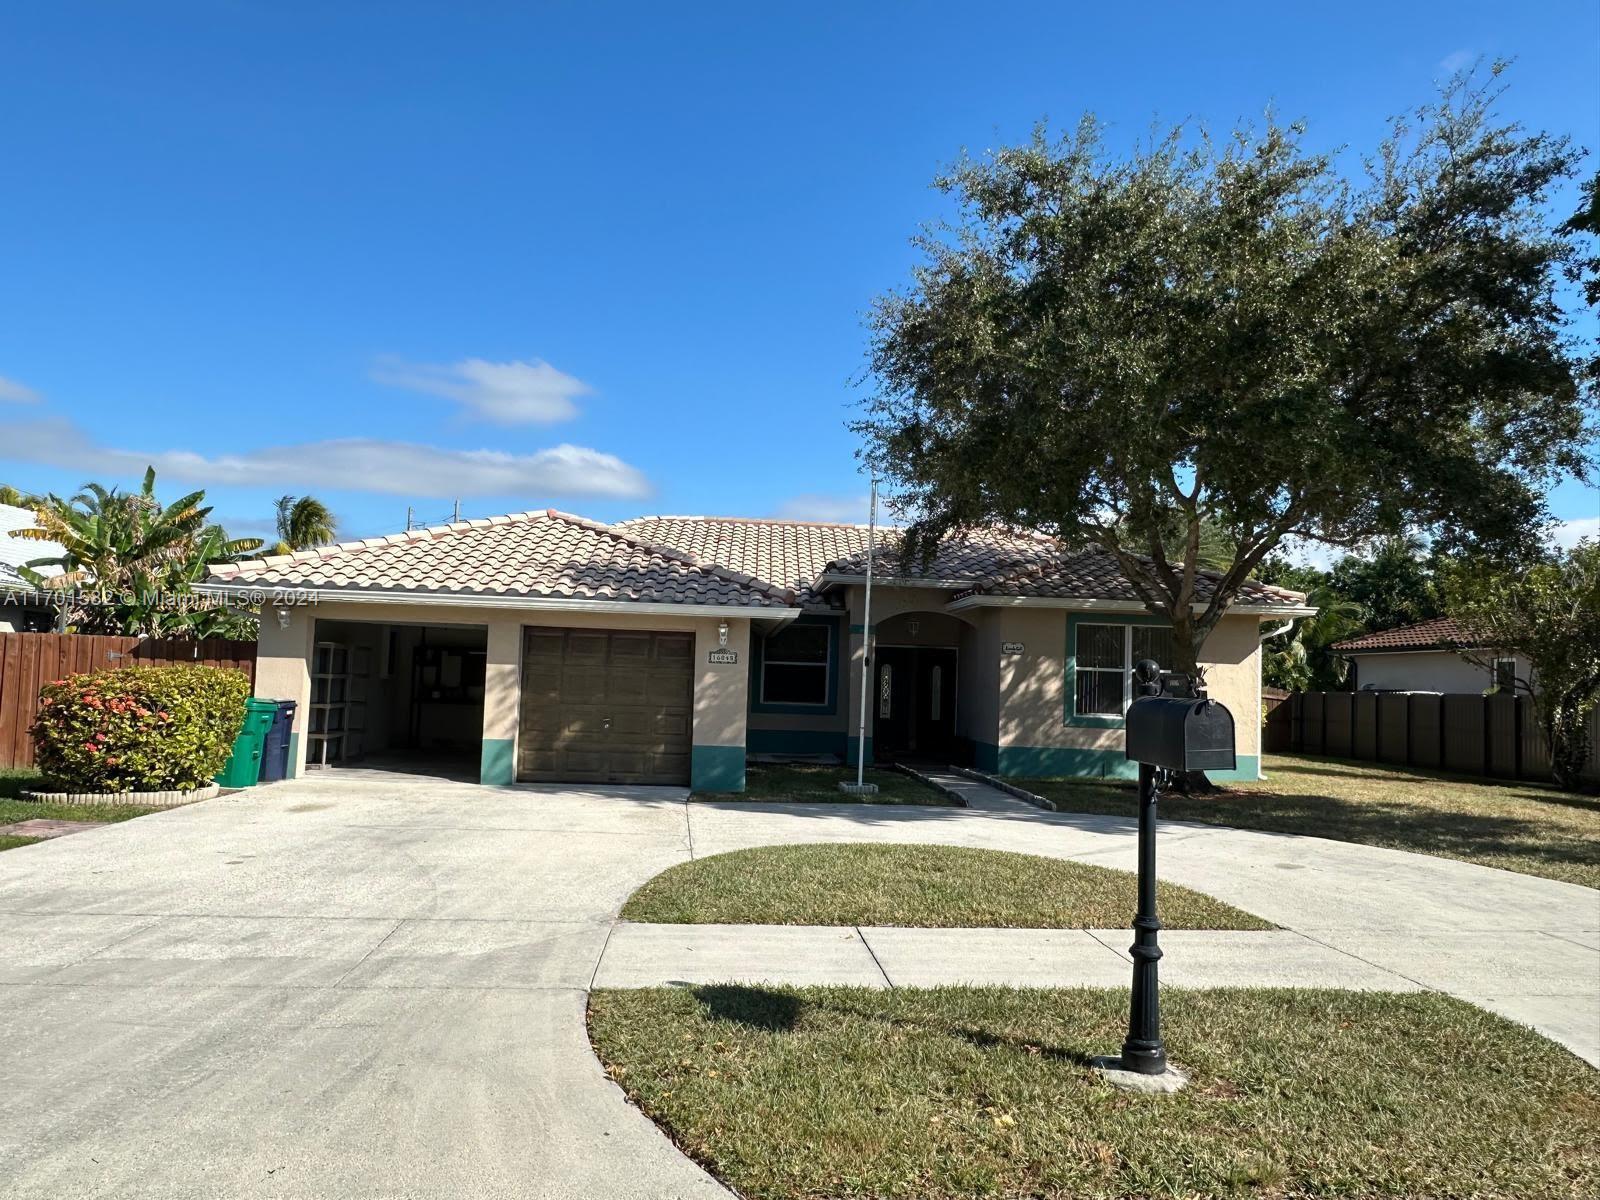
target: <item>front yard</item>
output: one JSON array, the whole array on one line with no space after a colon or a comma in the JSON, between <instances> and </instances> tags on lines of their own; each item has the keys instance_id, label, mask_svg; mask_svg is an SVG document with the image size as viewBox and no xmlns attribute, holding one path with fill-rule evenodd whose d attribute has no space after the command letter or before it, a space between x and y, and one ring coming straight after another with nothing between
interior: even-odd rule
<instances>
[{"instance_id":1,"label":"front yard","mask_svg":"<svg viewBox=\"0 0 1600 1200\"><path fill-rule=\"evenodd\" d=\"M642 922L721 924L868 925L980 928L1126 928L1136 908L1136 876L1131 873L1077 862L1009 852L934 845L866 844L818 844L765 847L716 855L671 867L636 891L621 911L624 919ZM1173 884L1158 884L1158 902L1163 922L1168 928L1269 929L1271 924L1201 893Z\"/></svg>"},{"instance_id":2,"label":"front yard","mask_svg":"<svg viewBox=\"0 0 1600 1200\"><path fill-rule=\"evenodd\" d=\"M29 768L0 768L0 827L33 819L48 819L99 822L115 822L143 815L157 810L139 806L106 806L34 803L20 799L21 791L39 784L39 773ZM33 843L42 839L0 833L0 852Z\"/></svg>"},{"instance_id":3,"label":"front yard","mask_svg":"<svg viewBox=\"0 0 1600 1200\"><path fill-rule=\"evenodd\" d=\"M1164 795L1159 809L1164 818L1275 832L1304 834L1435 855L1600 888L1600 797L1563 792L1547 785L1487 780L1305 755L1271 755L1263 761L1264 781L1227 784L1220 794L1209 796ZM1131 783L1072 779L1017 780L1020 785L1049 799L1059 811L1136 816L1136 793Z\"/></svg>"},{"instance_id":4,"label":"front yard","mask_svg":"<svg viewBox=\"0 0 1600 1200\"><path fill-rule=\"evenodd\" d=\"M693 796L700 801L763 803L865 803L952 806L957 802L947 795L902 772L868 767L864 781L878 786L878 793L867 796L854 796L838 790L841 782L855 782L856 768L827 764L797 763L752 763L746 768L746 792L734 795L715 793Z\"/></svg>"},{"instance_id":5,"label":"front yard","mask_svg":"<svg viewBox=\"0 0 1600 1200\"><path fill-rule=\"evenodd\" d=\"M611 1075L686 1153L751 1200L814 1200L825 1197L967 1200L972 1197L1293 1196L1572 1198L1600 1194L1600 1074L1529 1030L1443 995L1271 990L1165 991L1162 1002L1169 1053L1193 1077L1191 1087L1171 1097L1115 1092L1087 1067L1090 1056L1117 1052L1126 1029L1126 990L763 988L707 985L699 988L595 992L589 1004L590 1038Z\"/></svg>"}]
</instances>

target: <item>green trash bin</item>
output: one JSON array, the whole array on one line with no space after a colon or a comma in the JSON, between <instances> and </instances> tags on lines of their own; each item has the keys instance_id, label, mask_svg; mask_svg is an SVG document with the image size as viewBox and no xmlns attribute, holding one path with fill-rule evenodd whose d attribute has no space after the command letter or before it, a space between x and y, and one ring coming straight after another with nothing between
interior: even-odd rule
<instances>
[{"instance_id":1,"label":"green trash bin","mask_svg":"<svg viewBox=\"0 0 1600 1200\"><path fill-rule=\"evenodd\" d=\"M214 779L225 788L245 788L255 786L258 782L265 741L277 713L277 702L269 700L252 698L247 701L246 713L241 731L236 738L228 761L224 768Z\"/></svg>"}]
</instances>

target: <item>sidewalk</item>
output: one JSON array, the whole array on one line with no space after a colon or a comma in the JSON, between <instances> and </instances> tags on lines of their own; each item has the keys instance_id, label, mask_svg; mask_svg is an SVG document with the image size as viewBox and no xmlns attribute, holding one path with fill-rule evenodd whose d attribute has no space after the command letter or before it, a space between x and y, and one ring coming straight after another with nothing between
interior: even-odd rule
<instances>
[{"instance_id":1,"label":"sidewalk","mask_svg":"<svg viewBox=\"0 0 1600 1200\"><path fill-rule=\"evenodd\" d=\"M959 984L1047 987L1126 985L1131 974L1128 930L996 929L642 924L617 923L599 963L594 986L624 988L719 982L918 987ZM1209 987L1232 986L1320 987L1401 992L1423 990L1423 983L1297 932L1172 930L1161 933L1163 980L1176 986Z\"/></svg>"},{"instance_id":2,"label":"sidewalk","mask_svg":"<svg viewBox=\"0 0 1600 1200\"><path fill-rule=\"evenodd\" d=\"M616 923L593 976L595 988L636 988L714 983L920 987L967 984L1024 987L1122 987L1130 982L1129 930L1085 930L638 924ZM1436 990L1456 995L1538 1029L1600 1067L1600 1012L1593 1007L1592 979L1600 970L1600 953L1591 946L1542 932L1510 931L1431 936L1438 953L1414 937L1381 932L1168 930L1161 933L1163 983L1179 987L1294 987L1405 992ZM1463 974L1463 954L1478 965Z\"/></svg>"}]
</instances>

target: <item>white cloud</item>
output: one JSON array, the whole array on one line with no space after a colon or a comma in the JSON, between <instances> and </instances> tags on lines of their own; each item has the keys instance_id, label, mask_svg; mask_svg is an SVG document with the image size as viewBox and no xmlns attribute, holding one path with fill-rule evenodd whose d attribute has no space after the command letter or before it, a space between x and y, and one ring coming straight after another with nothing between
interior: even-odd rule
<instances>
[{"instance_id":1,"label":"white cloud","mask_svg":"<svg viewBox=\"0 0 1600 1200\"><path fill-rule=\"evenodd\" d=\"M1442 58L1437 65L1439 70L1447 75L1452 75L1472 65L1478 57L1477 51L1464 48L1456 50Z\"/></svg>"},{"instance_id":2,"label":"white cloud","mask_svg":"<svg viewBox=\"0 0 1600 1200\"><path fill-rule=\"evenodd\" d=\"M495 450L460 450L369 438L351 438L294 444L210 457L184 449L146 452L99 446L79 427L63 418L13 424L0 448L0 458L53 465L84 477L130 477L140 474L148 463L161 477L208 486L256 486L287 490L349 490L418 497L522 495L533 505L548 496L638 498L648 495L651 487L641 472L615 456L568 443L521 455Z\"/></svg>"},{"instance_id":3,"label":"white cloud","mask_svg":"<svg viewBox=\"0 0 1600 1200\"><path fill-rule=\"evenodd\" d=\"M781 503L773 512L774 517L790 520L851 523L866 523L868 519L870 500L867 494L848 496L820 494L803 494L791 498ZM880 521L885 517L880 503Z\"/></svg>"},{"instance_id":4,"label":"white cloud","mask_svg":"<svg viewBox=\"0 0 1600 1200\"><path fill-rule=\"evenodd\" d=\"M455 400L477 418L504 425L551 423L572 419L578 412L573 400L593 393L589 385L541 360L499 363L473 358L447 365L415 364L387 357L374 365L370 376L377 383Z\"/></svg>"},{"instance_id":5,"label":"white cloud","mask_svg":"<svg viewBox=\"0 0 1600 1200\"><path fill-rule=\"evenodd\" d=\"M0 401L6 401L18 403L31 404L39 402L41 396L35 391L16 381L0 376Z\"/></svg>"},{"instance_id":6,"label":"white cloud","mask_svg":"<svg viewBox=\"0 0 1600 1200\"><path fill-rule=\"evenodd\" d=\"M1600 539L1600 516L1564 521L1552 531L1551 536L1555 544L1565 549L1570 549L1581 539Z\"/></svg>"}]
</instances>

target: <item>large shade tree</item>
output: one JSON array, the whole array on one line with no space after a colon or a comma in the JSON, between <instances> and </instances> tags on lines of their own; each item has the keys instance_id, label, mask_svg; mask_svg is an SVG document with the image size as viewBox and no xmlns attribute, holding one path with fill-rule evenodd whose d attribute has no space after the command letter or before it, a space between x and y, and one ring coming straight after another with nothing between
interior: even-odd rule
<instances>
[{"instance_id":1,"label":"large shade tree","mask_svg":"<svg viewBox=\"0 0 1600 1200\"><path fill-rule=\"evenodd\" d=\"M1581 256L1582 230L1557 228L1545 211L1552 189L1573 175L1580 155L1567 141L1496 120L1494 84L1457 78L1435 102L1396 122L1356 178L1345 177L1342 157L1309 151L1299 128L1273 122L1216 140L1179 130L1125 157L1112 156L1092 118L1059 140L1039 129L1030 143L957 164L937 182L956 201L960 217L919 240L925 257L907 290L881 299L871 320L873 392L860 423L869 460L891 483L917 553L951 530L997 522L1039 529L1112 553L1150 611L1172 622L1179 669L1193 668L1204 640L1259 563L1287 538L1356 547L1376 537L1420 530L1436 541L1520 554L1544 516L1543 488L1558 473L1585 473L1592 399L1584 390L1555 285ZM1213 525L1227 531L1232 559L1205 589L1201 536Z\"/></svg>"}]
</instances>

